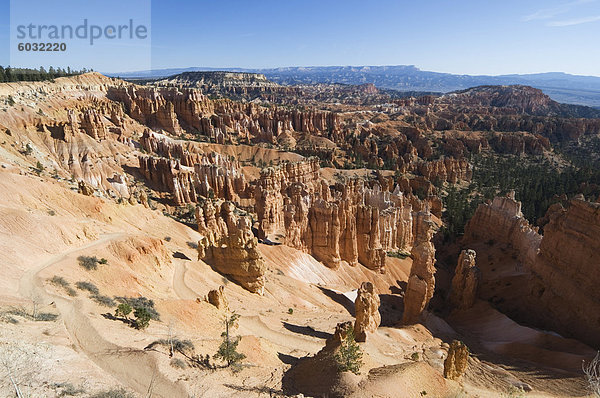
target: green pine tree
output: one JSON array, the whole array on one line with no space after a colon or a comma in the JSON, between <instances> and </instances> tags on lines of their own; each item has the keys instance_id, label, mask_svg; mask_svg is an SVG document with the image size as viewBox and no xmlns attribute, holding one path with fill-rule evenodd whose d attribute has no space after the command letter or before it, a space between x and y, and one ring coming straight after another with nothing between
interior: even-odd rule
<instances>
[{"instance_id":1,"label":"green pine tree","mask_svg":"<svg viewBox=\"0 0 600 398\"><path fill-rule=\"evenodd\" d=\"M363 364L362 359L363 354L361 348L355 340L353 327L350 327L347 331L346 335L338 351L334 356L334 358L337 363L339 371L344 372L349 371L355 374L360 374L360 368Z\"/></svg>"},{"instance_id":2,"label":"green pine tree","mask_svg":"<svg viewBox=\"0 0 600 398\"><path fill-rule=\"evenodd\" d=\"M223 340L216 354L212 357L227 362L227 367L233 366L234 370L239 369L241 361L246 357L244 354L237 352L237 347L241 338L240 336L232 337L230 331L236 324L239 314L234 313L230 316L224 319L225 330L222 334Z\"/></svg>"},{"instance_id":3,"label":"green pine tree","mask_svg":"<svg viewBox=\"0 0 600 398\"><path fill-rule=\"evenodd\" d=\"M136 307L134 310L135 321L135 325L137 329L144 329L148 327L151 319L151 315L149 311L144 307Z\"/></svg>"}]
</instances>

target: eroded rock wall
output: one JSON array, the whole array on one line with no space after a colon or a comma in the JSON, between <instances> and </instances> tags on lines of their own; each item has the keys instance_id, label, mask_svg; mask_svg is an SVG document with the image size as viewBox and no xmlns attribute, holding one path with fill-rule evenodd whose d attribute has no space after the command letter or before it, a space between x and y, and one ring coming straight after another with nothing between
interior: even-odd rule
<instances>
[{"instance_id":1,"label":"eroded rock wall","mask_svg":"<svg viewBox=\"0 0 600 398\"><path fill-rule=\"evenodd\" d=\"M550 221L544 228L544 236L538 234L536 228L531 228L520 212L520 204L511 196L497 198L490 204L481 204L465 229L464 245L478 244L492 251L499 243L516 254L508 260L517 262L518 272L512 277L522 279L523 283L515 283L507 290L498 290L496 299L504 301L499 304L500 308L516 319L578 339L596 348L600 347L600 318L594 315L600 313L600 271L600 239L600 204L589 202L580 197L571 200L565 208L559 204L550 207L547 217ZM487 269L483 277L489 281L492 276ZM519 303L508 304L514 297L519 297Z\"/></svg>"},{"instance_id":2,"label":"eroded rock wall","mask_svg":"<svg viewBox=\"0 0 600 398\"><path fill-rule=\"evenodd\" d=\"M199 232L205 236L198 242L198 257L214 267L217 271L230 277L246 289L254 293L263 294L265 282L266 265L262 256L257 249L258 241L252 232L250 218L239 213L231 202L214 201L207 200L202 207L198 206L196 212Z\"/></svg>"},{"instance_id":3,"label":"eroded rock wall","mask_svg":"<svg viewBox=\"0 0 600 398\"><path fill-rule=\"evenodd\" d=\"M383 191L378 184L370 188L361 180L351 180L330 187L319 175L318 159L310 159L304 162L289 163L277 168L270 168L263 171L256 185L255 196L259 227L258 231L260 238L279 242L308 252L328 266L336 269L343 260L351 265L361 264L379 272L385 272L386 251L408 250L412 245L412 206L399 190L395 192Z\"/></svg>"}]
</instances>

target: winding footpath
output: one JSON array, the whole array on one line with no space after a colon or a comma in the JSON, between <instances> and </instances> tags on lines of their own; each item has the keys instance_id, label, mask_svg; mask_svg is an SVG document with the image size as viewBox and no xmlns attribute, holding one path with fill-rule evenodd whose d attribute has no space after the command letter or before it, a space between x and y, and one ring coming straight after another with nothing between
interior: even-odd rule
<instances>
[{"instance_id":1,"label":"winding footpath","mask_svg":"<svg viewBox=\"0 0 600 398\"><path fill-rule=\"evenodd\" d=\"M20 280L19 292L24 298L40 300L46 303L54 301L69 334L71 341L97 365L124 385L146 396L152 383L152 397L176 398L189 396L183 385L170 381L160 373L155 359L146 351L134 348L117 345L104 339L84 314L80 300L71 300L47 292L39 273L45 269L70 257L75 257L88 249L104 245L112 241L116 241L124 237L125 233L116 233L107 235L86 245L71 249L53 257L41 264L26 271Z\"/></svg>"}]
</instances>

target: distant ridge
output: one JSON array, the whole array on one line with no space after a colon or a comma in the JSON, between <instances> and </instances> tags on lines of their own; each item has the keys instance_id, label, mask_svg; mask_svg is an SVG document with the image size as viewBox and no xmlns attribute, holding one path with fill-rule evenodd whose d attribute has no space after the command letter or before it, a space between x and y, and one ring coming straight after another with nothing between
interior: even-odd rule
<instances>
[{"instance_id":1,"label":"distant ridge","mask_svg":"<svg viewBox=\"0 0 600 398\"><path fill-rule=\"evenodd\" d=\"M558 72L527 74L514 74L495 76L478 75L461 75L424 71L412 65L400 65L398 66L347 66L287 67L264 69L234 68L211 68L201 67L177 68L121 73L111 73L107 75L129 79L155 79L164 78L185 72L200 71L222 71L263 74L271 81L285 85L323 83L338 83L358 85L366 83L374 83L377 87L405 91L449 92L484 85L528 85L542 90L553 99L562 103L585 105L600 108L600 77L574 75Z\"/></svg>"}]
</instances>

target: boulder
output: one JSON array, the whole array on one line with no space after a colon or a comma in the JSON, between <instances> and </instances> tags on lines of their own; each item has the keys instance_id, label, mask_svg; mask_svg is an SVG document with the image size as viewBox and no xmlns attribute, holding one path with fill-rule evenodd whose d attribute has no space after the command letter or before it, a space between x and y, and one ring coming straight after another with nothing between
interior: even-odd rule
<instances>
[{"instance_id":1,"label":"boulder","mask_svg":"<svg viewBox=\"0 0 600 398\"><path fill-rule=\"evenodd\" d=\"M228 310L228 301L225 295L224 290L224 286L218 287L220 288L209 291L206 301L213 305L220 310Z\"/></svg>"}]
</instances>

